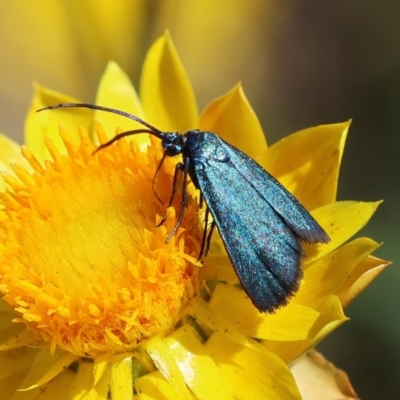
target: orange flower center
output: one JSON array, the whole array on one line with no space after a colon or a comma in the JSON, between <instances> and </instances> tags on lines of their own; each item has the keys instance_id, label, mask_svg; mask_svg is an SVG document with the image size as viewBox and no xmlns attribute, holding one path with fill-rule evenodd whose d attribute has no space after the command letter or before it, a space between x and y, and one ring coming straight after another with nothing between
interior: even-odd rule
<instances>
[{"instance_id":1,"label":"orange flower center","mask_svg":"<svg viewBox=\"0 0 400 400\"><path fill-rule=\"evenodd\" d=\"M167 209L167 221L157 229L156 223L166 210L153 194L151 181L162 154L158 143L154 143L142 154L133 142L121 141L93 155L94 146L84 130L80 130L80 145L74 145L65 132L61 132L68 154L61 155L50 140L46 145L53 159L41 165L25 147L22 152L34 170L30 173L18 166L12 166L17 178L8 176L3 178L11 188L0 196L4 205L0 220L0 289L6 301L13 306L21 317L15 321L24 323L51 344L53 350L57 347L81 355L122 352L132 349L144 340L158 333L169 333L179 319L181 310L197 291L197 267L195 260L199 247L200 230L196 215L197 203L192 197L183 222L176 235L166 244L166 237L175 225L180 206L179 195L175 207ZM175 160L168 159L158 175L156 188L159 196L167 201L170 193ZM98 134L102 141L106 140L98 126Z\"/></svg>"}]
</instances>

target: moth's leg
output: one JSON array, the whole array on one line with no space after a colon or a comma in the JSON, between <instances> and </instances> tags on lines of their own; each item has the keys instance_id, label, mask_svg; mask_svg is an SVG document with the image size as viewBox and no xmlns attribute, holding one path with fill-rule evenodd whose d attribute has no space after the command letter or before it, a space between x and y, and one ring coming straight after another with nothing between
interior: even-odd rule
<instances>
[{"instance_id":1,"label":"moth's leg","mask_svg":"<svg viewBox=\"0 0 400 400\"><path fill-rule=\"evenodd\" d=\"M155 189L155 183L159 172L166 157L167 153L165 151L164 153L161 160L153 177L152 182L152 189L154 194L163 206L164 205L163 201L161 199L158 195ZM165 221L162 221L158 226L159 226Z\"/></svg>"},{"instance_id":2,"label":"moth's leg","mask_svg":"<svg viewBox=\"0 0 400 400\"><path fill-rule=\"evenodd\" d=\"M200 190L199 208L201 209L203 206L204 201L204 197L202 193L201 192Z\"/></svg>"},{"instance_id":3,"label":"moth's leg","mask_svg":"<svg viewBox=\"0 0 400 400\"><path fill-rule=\"evenodd\" d=\"M184 171L184 165L181 163L177 163L175 166L171 195L168 204L166 208L167 209L171 206L174 200L176 194L177 186L177 182L179 174L180 171ZM167 217L167 212L166 210L162 219L157 225L157 227L161 226L165 221ZM168 242L170 239L170 234L168 237Z\"/></svg>"},{"instance_id":4,"label":"moth's leg","mask_svg":"<svg viewBox=\"0 0 400 400\"><path fill-rule=\"evenodd\" d=\"M207 240L208 234L207 236L208 226L209 210L207 206L206 210L205 215L203 232L201 246L198 258L198 261L201 260L201 259L205 253L205 251Z\"/></svg>"},{"instance_id":5,"label":"moth's leg","mask_svg":"<svg viewBox=\"0 0 400 400\"><path fill-rule=\"evenodd\" d=\"M208 233L206 246L204 256L207 256L208 252L210 248L210 244L212 236L214 230L216 225L215 221L212 221L211 224L211 226Z\"/></svg>"},{"instance_id":6,"label":"moth's leg","mask_svg":"<svg viewBox=\"0 0 400 400\"><path fill-rule=\"evenodd\" d=\"M175 196L176 190L176 181L177 171L183 170L182 194L182 198L181 209L178 218L177 222L172 230L169 234L166 240L167 244L177 231L183 220L184 214L188 204L187 188L188 182L188 174L190 163L190 159L187 157L185 157L182 163L177 164L175 168L174 182L173 193L171 197L173 201L173 196ZM171 198L170 203L172 204Z\"/></svg>"}]
</instances>

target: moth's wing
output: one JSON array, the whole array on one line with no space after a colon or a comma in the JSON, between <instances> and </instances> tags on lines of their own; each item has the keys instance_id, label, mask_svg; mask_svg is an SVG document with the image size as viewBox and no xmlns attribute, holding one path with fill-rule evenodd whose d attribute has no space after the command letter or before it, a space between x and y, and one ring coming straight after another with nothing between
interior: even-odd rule
<instances>
[{"instance_id":1,"label":"moth's wing","mask_svg":"<svg viewBox=\"0 0 400 400\"><path fill-rule=\"evenodd\" d=\"M245 154L228 143L219 138L222 143L226 145L225 149L229 156L231 164L236 167L237 174L241 176L241 179L245 181L255 189L259 194L280 216L300 239L307 243L327 243L330 239L327 234L304 207L293 195L289 192L271 175L258 164Z\"/></svg>"},{"instance_id":2,"label":"moth's wing","mask_svg":"<svg viewBox=\"0 0 400 400\"><path fill-rule=\"evenodd\" d=\"M253 185L247 183L241 172L241 165L231 161L221 162L214 159L207 153L203 158L198 154L192 161L193 174L217 226L229 256L241 283L256 307L261 311L271 312L286 303L289 297L297 291L301 275L301 263L302 251L297 235L282 217ZM267 174L263 179L270 179Z\"/></svg>"}]
</instances>

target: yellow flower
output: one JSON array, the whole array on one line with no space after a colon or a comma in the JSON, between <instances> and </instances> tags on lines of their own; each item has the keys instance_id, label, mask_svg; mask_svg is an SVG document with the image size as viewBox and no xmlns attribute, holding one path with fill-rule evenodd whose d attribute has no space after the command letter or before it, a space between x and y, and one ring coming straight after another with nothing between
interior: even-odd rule
<instances>
[{"instance_id":1,"label":"yellow flower","mask_svg":"<svg viewBox=\"0 0 400 400\"><path fill-rule=\"evenodd\" d=\"M369 219L379 203L335 202L338 174L348 123L316 127L299 132L268 148L259 122L239 85L212 103L199 117L193 91L169 37L165 35L156 41L148 53L142 73L140 101L126 76L114 63L110 63L100 83L96 103L124 110L143 118L160 129L185 131L195 127L213 131L257 160L282 182L312 213L333 240L327 245L305 246L304 277L300 289L287 306L269 315L258 312L240 286L219 239L215 238L209 255L202 266L196 261L201 241L201 220L198 216L198 192L189 187L189 205L182 225L167 245L165 239L175 224L179 199L167 211L166 224L156 227L165 210L152 191L152 178L162 154L159 141L146 135L137 135L92 155L98 139L103 142L116 131L133 130L136 124L117 116L77 108L35 113L42 106L75 100L39 86L26 122L26 146L21 149L4 136L0 138L1 195L0 234L0 289L4 297L0 304L0 385L4 399L125 399L233 399L301 399L301 394L288 366L347 319L341 310L388 264L369 255L379 246L369 238L349 240ZM167 159L155 183L155 191L164 200L169 198L176 159ZM77 135L72 135L77 125L81 125Z\"/></svg>"}]
</instances>

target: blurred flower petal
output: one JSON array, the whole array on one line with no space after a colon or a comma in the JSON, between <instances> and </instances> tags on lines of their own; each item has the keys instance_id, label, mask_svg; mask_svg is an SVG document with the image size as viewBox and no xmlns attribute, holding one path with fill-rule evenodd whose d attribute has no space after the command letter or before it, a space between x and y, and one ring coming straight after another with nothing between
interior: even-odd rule
<instances>
[{"instance_id":1,"label":"blurred flower petal","mask_svg":"<svg viewBox=\"0 0 400 400\"><path fill-rule=\"evenodd\" d=\"M153 125L158 129L164 131L179 131L183 132L198 127L198 113L196 99L190 82L170 37L168 32L167 32L155 42L149 50L144 63L141 79L140 88L140 97L145 113L147 122Z\"/></svg>"},{"instance_id":2,"label":"blurred flower petal","mask_svg":"<svg viewBox=\"0 0 400 400\"><path fill-rule=\"evenodd\" d=\"M117 0L112 8L108 2L99 2L95 0L87 0L83 2L76 0L65 2L61 1L64 8L64 20L67 12L70 31L74 33L74 43L75 51L80 57L81 63L85 68L88 75L94 75L96 79L101 70L109 60L117 60L127 71L137 68L139 63L134 55L140 53L142 45L141 39L148 23L146 16L148 5L146 1L140 0L135 1L125 0Z\"/></svg>"},{"instance_id":3,"label":"blurred flower petal","mask_svg":"<svg viewBox=\"0 0 400 400\"><path fill-rule=\"evenodd\" d=\"M337 368L331 363L326 360L319 352L311 350L294 364L291 368L301 393L303 400L355 400L359 399L352 386L347 374L343 371Z\"/></svg>"}]
</instances>

